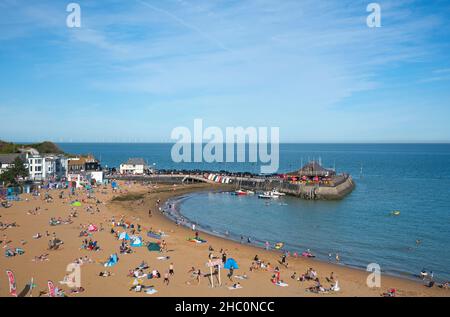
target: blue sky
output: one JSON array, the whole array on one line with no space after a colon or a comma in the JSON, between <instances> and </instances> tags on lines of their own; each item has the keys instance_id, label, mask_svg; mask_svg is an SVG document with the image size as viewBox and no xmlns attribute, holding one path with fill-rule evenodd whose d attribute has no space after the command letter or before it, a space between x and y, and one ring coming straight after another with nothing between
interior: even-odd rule
<instances>
[{"instance_id":1,"label":"blue sky","mask_svg":"<svg viewBox=\"0 0 450 317\"><path fill-rule=\"evenodd\" d=\"M366 6L372 1L260 0L78 0L82 10L82 28L72 29L66 27L66 7L71 1L55 0L1 0L0 5L0 139L16 141L130 142L169 142L172 129L178 126L192 127L194 118L203 118L205 126L280 126L281 142L373 142L450 141L450 3L446 1L418 1L410 0L378 1L382 9L382 28L368 28L366 24Z\"/></svg>"}]
</instances>

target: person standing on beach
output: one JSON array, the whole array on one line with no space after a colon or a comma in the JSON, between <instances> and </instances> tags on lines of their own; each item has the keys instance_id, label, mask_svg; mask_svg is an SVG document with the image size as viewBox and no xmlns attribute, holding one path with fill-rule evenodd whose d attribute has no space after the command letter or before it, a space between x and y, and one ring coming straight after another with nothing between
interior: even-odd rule
<instances>
[{"instance_id":1,"label":"person standing on beach","mask_svg":"<svg viewBox=\"0 0 450 317\"><path fill-rule=\"evenodd\" d=\"M169 274L170 276L174 276L174 264L172 263L170 263L169 270Z\"/></svg>"},{"instance_id":2,"label":"person standing on beach","mask_svg":"<svg viewBox=\"0 0 450 317\"><path fill-rule=\"evenodd\" d=\"M233 281L233 279L232 278L234 273L234 269L232 266L229 270L229 272L227 276L232 283Z\"/></svg>"},{"instance_id":3,"label":"person standing on beach","mask_svg":"<svg viewBox=\"0 0 450 317\"><path fill-rule=\"evenodd\" d=\"M267 240L265 243L265 249L268 251L270 247L270 244Z\"/></svg>"},{"instance_id":4,"label":"person standing on beach","mask_svg":"<svg viewBox=\"0 0 450 317\"><path fill-rule=\"evenodd\" d=\"M152 213L151 209L149 209L148 214L150 218L152 217Z\"/></svg>"},{"instance_id":5,"label":"person standing on beach","mask_svg":"<svg viewBox=\"0 0 450 317\"><path fill-rule=\"evenodd\" d=\"M167 285L168 287L169 283L169 274L167 270L164 275L164 279L163 283Z\"/></svg>"}]
</instances>

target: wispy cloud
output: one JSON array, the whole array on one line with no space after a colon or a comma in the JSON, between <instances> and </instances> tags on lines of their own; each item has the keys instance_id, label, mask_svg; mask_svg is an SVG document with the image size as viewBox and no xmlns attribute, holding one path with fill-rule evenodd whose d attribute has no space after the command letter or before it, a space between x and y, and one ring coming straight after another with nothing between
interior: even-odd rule
<instances>
[{"instance_id":1,"label":"wispy cloud","mask_svg":"<svg viewBox=\"0 0 450 317\"><path fill-rule=\"evenodd\" d=\"M436 33L450 27L443 10L431 9L424 1L414 0L382 1L382 28L373 29L366 27L367 1L265 0L232 1L228 0L104 1L80 1L82 9L82 29L65 28L65 5L52 1L41 1L30 6L27 1L4 0L0 4L0 20L3 27L0 36L0 53L11 61L19 59L27 66L26 77L51 80L64 92L78 96L84 105L99 103L108 105L108 110L120 111L121 107L133 107L160 119L172 115L170 108L180 109L176 114L185 120L195 115L201 114L224 124L231 121L247 124L260 123L255 113L272 113L272 109L281 109L265 118L266 123L286 126L294 138L296 133L289 128L312 112L325 119L341 111L354 121L361 117L368 120L374 104L360 98L363 93L379 100L397 98L392 91L396 88L400 91L410 84L448 80L449 65L443 62L449 54L443 48L449 41L433 39ZM52 91L36 80L33 98L41 98L42 103L61 103L62 96L55 97ZM134 126L145 126L144 119L138 118ZM378 119L372 124L381 126L380 116L371 115ZM307 133L307 128L299 127L298 134ZM9 74L14 81L15 72L11 68ZM5 85L0 91L4 95L8 93ZM353 108L347 105L353 100Z\"/></svg>"}]
</instances>

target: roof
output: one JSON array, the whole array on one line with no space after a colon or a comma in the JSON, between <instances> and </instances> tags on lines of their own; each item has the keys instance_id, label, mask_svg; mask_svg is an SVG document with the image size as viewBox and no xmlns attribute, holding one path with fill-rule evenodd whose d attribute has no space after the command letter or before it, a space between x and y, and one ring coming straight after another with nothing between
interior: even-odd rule
<instances>
[{"instance_id":1,"label":"roof","mask_svg":"<svg viewBox=\"0 0 450 317\"><path fill-rule=\"evenodd\" d=\"M311 161L304 166L299 170L296 172L290 173L288 174L295 175L299 175L304 176L302 175L309 176L316 176L333 175L336 173L332 170L330 170L323 167L317 162L315 161Z\"/></svg>"},{"instance_id":2,"label":"roof","mask_svg":"<svg viewBox=\"0 0 450 317\"><path fill-rule=\"evenodd\" d=\"M131 165L144 165L145 167L146 163L145 160L142 158L131 158L124 164Z\"/></svg>"},{"instance_id":3,"label":"roof","mask_svg":"<svg viewBox=\"0 0 450 317\"><path fill-rule=\"evenodd\" d=\"M70 166L74 166L83 165L86 163L98 163L93 156L88 156L86 157L82 157L69 159L68 161L68 165Z\"/></svg>"},{"instance_id":4,"label":"roof","mask_svg":"<svg viewBox=\"0 0 450 317\"><path fill-rule=\"evenodd\" d=\"M0 154L0 163L3 164L12 164L17 157L23 157L23 155L19 154Z\"/></svg>"}]
</instances>

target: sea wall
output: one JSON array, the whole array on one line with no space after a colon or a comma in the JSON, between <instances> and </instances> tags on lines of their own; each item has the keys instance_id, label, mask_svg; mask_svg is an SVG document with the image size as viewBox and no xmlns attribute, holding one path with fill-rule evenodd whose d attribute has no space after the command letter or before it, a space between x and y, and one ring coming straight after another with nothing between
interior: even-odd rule
<instances>
[{"instance_id":1,"label":"sea wall","mask_svg":"<svg viewBox=\"0 0 450 317\"><path fill-rule=\"evenodd\" d=\"M307 185L299 183L294 183L288 182L278 179L234 177L231 178L231 182L226 186L231 189L238 189L240 188L255 191L266 191L277 190L288 195L297 197L302 199L313 200L337 200L342 199L353 191L355 184L350 175L343 175L336 178L333 185ZM144 176L121 176L109 177L123 180L132 181L148 182L164 184L186 184L204 182L210 183L215 183L197 175L148 175Z\"/></svg>"},{"instance_id":2,"label":"sea wall","mask_svg":"<svg viewBox=\"0 0 450 317\"><path fill-rule=\"evenodd\" d=\"M339 184L333 186L313 185L296 184L280 181L270 181L264 180L258 181L253 179L251 180L238 180L239 187L250 190L258 190L269 191L275 189L285 194L309 200L338 200L342 199L353 191L355 184L351 176L347 176L338 183Z\"/></svg>"}]
</instances>

